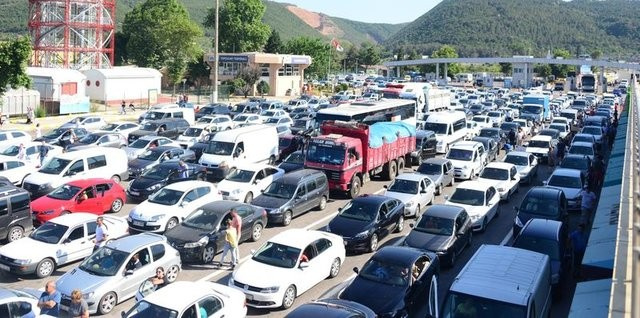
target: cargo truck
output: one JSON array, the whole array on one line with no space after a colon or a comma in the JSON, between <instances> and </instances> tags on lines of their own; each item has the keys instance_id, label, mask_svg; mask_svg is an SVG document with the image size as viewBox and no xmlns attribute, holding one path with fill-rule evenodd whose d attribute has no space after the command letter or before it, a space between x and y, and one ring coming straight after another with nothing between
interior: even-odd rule
<instances>
[{"instance_id":1,"label":"cargo truck","mask_svg":"<svg viewBox=\"0 0 640 318\"><path fill-rule=\"evenodd\" d=\"M397 174L403 170L406 164L411 164L411 154L416 148L415 126L410 125L403 122L381 122L370 125L353 122L331 121L324 121L321 127L321 135L310 139L305 156L304 164L306 168L321 170L326 173L330 189L345 192L352 198L358 197L362 184L369 181L371 177L382 173L386 179L393 180Z\"/></svg>"},{"instance_id":2,"label":"cargo truck","mask_svg":"<svg viewBox=\"0 0 640 318\"><path fill-rule=\"evenodd\" d=\"M544 121L551 121L551 114L549 105L550 101L548 95L527 95L523 97L523 104L521 112L519 117L529 119L538 123L542 123Z\"/></svg>"}]
</instances>

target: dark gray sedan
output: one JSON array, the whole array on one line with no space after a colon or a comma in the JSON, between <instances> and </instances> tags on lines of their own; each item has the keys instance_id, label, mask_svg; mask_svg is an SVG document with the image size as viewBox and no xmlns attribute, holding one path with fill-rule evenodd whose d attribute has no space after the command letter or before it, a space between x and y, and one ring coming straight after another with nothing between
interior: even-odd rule
<instances>
[{"instance_id":1,"label":"dark gray sedan","mask_svg":"<svg viewBox=\"0 0 640 318\"><path fill-rule=\"evenodd\" d=\"M128 163L130 177L133 179L139 176L144 171L160 163L165 162L177 161L182 160L186 162L195 162L196 155L192 150L184 149L178 147L168 146L159 146L161 147L152 148L145 151L135 159Z\"/></svg>"},{"instance_id":2,"label":"dark gray sedan","mask_svg":"<svg viewBox=\"0 0 640 318\"><path fill-rule=\"evenodd\" d=\"M122 148L127 146L127 141L124 136L118 133L112 132L96 132L88 134L75 143L67 146L66 149L68 151L78 150L90 148L97 146L103 147Z\"/></svg>"},{"instance_id":3,"label":"dark gray sedan","mask_svg":"<svg viewBox=\"0 0 640 318\"><path fill-rule=\"evenodd\" d=\"M435 195L441 195L444 186L453 186L455 182L454 171L453 165L451 161L447 159L431 158L421 163L416 172L426 175L432 180L435 186Z\"/></svg>"}]
</instances>

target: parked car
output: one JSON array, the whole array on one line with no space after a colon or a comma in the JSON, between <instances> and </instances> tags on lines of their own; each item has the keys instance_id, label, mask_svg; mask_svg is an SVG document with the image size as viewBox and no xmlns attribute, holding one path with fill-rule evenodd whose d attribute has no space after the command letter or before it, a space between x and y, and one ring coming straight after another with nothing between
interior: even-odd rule
<instances>
[{"instance_id":1,"label":"parked car","mask_svg":"<svg viewBox=\"0 0 640 318\"><path fill-rule=\"evenodd\" d=\"M110 179L91 178L72 181L58 187L48 194L32 201L31 205L34 222L41 224L61 215L79 212L84 212L91 213L95 215L101 215L108 212L115 213L120 212L126 201L126 195L124 190L120 184Z\"/></svg>"},{"instance_id":2,"label":"parked car","mask_svg":"<svg viewBox=\"0 0 640 318\"><path fill-rule=\"evenodd\" d=\"M255 114L240 114L234 117L233 118L233 127L235 128L250 125L255 125L262 124L262 120L261 120L259 115Z\"/></svg>"},{"instance_id":3,"label":"parked car","mask_svg":"<svg viewBox=\"0 0 640 318\"><path fill-rule=\"evenodd\" d=\"M23 237L25 233L30 232L33 227L31 216L30 199L29 194L26 190L10 185L5 184L0 187L0 207L3 213L0 216L0 240L10 243Z\"/></svg>"},{"instance_id":4,"label":"parked car","mask_svg":"<svg viewBox=\"0 0 640 318\"><path fill-rule=\"evenodd\" d=\"M170 139L165 137L151 136L144 136L139 139L135 140L134 142L129 144L125 149L127 156L129 161L136 159L139 155L143 153L150 148L162 146L168 146L181 147L178 143Z\"/></svg>"},{"instance_id":5,"label":"parked car","mask_svg":"<svg viewBox=\"0 0 640 318\"><path fill-rule=\"evenodd\" d=\"M104 147L119 148L123 148L127 146L127 141L124 136L118 133L108 132L95 132L86 135L75 143L67 145L66 150L69 151L90 148L98 146Z\"/></svg>"},{"instance_id":6,"label":"parked car","mask_svg":"<svg viewBox=\"0 0 640 318\"><path fill-rule=\"evenodd\" d=\"M49 276L60 266L80 260L92 254L94 245L91 240L95 237L96 223L96 215L89 213L72 213L53 218L35 229L30 235L0 247L0 269L20 276L34 274L39 278L43 278ZM103 221L109 232L109 239L113 240L128 234L126 219L114 216L104 216Z\"/></svg>"},{"instance_id":7,"label":"parked car","mask_svg":"<svg viewBox=\"0 0 640 318\"><path fill-rule=\"evenodd\" d=\"M231 117L228 115L211 115L207 116L199 117L196 124L206 124L209 128L210 126L212 131L220 131L232 129L233 125Z\"/></svg>"},{"instance_id":8,"label":"parked car","mask_svg":"<svg viewBox=\"0 0 640 318\"><path fill-rule=\"evenodd\" d=\"M110 313L117 305L135 296L137 290L142 282L155 274L156 268L161 267L165 269L165 275L167 282L171 283L175 281L181 268L179 253L169 245L163 236L149 233L127 236L109 242L88 257L77 267L63 274L56 282L57 289L62 295L60 306L62 310L68 311L71 304L70 295L74 289L80 289L89 306L89 313L105 315ZM134 255L138 256L142 266L138 268L130 268L129 264Z\"/></svg>"},{"instance_id":9,"label":"parked car","mask_svg":"<svg viewBox=\"0 0 640 318\"><path fill-rule=\"evenodd\" d=\"M136 123L130 122L114 122L105 125L101 127L95 132L105 132L118 133L124 136L125 140L128 140L128 134L136 130L140 129L140 125Z\"/></svg>"},{"instance_id":10,"label":"parked car","mask_svg":"<svg viewBox=\"0 0 640 318\"><path fill-rule=\"evenodd\" d=\"M519 189L520 176L514 164L499 162L493 162L487 165L477 180L483 183L494 186L498 192L501 200L508 201L514 193L516 193Z\"/></svg>"},{"instance_id":11,"label":"parked car","mask_svg":"<svg viewBox=\"0 0 640 318\"><path fill-rule=\"evenodd\" d=\"M597 143L597 141L594 136L594 135L582 133L577 133L579 134L575 134L571 142L587 142L595 144Z\"/></svg>"},{"instance_id":12,"label":"parked car","mask_svg":"<svg viewBox=\"0 0 640 318\"><path fill-rule=\"evenodd\" d=\"M176 141L180 144L183 149L187 149L199 141L200 141L213 131L214 127L207 124L195 124L185 130L182 134L178 136Z\"/></svg>"},{"instance_id":13,"label":"parked car","mask_svg":"<svg viewBox=\"0 0 640 318\"><path fill-rule=\"evenodd\" d=\"M10 157L6 157L4 158L0 157L0 175L9 179L11 183L17 186L21 186L26 177L32 173L36 171L36 166L26 161L20 160L16 158Z\"/></svg>"},{"instance_id":14,"label":"parked car","mask_svg":"<svg viewBox=\"0 0 640 318\"><path fill-rule=\"evenodd\" d=\"M126 192L129 197L139 200L146 200L149 196L168 184L190 180L205 180L206 176L206 169L202 166L195 164L191 164L187 163L187 177L181 176L179 172L180 168L178 162L165 162L157 165L148 170L144 171L139 177L130 182Z\"/></svg>"},{"instance_id":15,"label":"parked car","mask_svg":"<svg viewBox=\"0 0 640 318\"><path fill-rule=\"evenodd\" d=\"M210 104L201 108L200 109L199 111L195 113L195 119L198 120L203 117L207 116L218 115L226 115L230 116L231 113L230 106L226 104L220 103L216 103L214 104Z\"/></svg>"},{"instance_id":16,"label":"parked car","mask_svg":"<svg viewBox=\"0 0 640 318\"><path fill-rule=\"evenodd\" d=\"M304 157L305 157L304 153L300 150L292 153L283 160L277 167L281 169L286 173L295 171L300 170L304 168Z\"/></svg>"},{"instance_id":17,"label":"parked car","mask_svg":"<svg viewBox=\"0 0 640 318\"><path fill-rule=\"evenodd\" d=\"M161 146L149 149L148 149L139 155L135 159L128 162L129 175L131 179L134 179L141 175L144 171L149 169L158 164L165 162L177 162L181 160L185 162L195 162L195 153L192 151L173 146Z\"/></svg>"},{"instance_id":18,"label":"parked car","mask_svg":"<svg viewBox=\"0 0 640 318\"><path fill-rule=\"evenodd\" d=\"M464 208L455 206L439 205L433 205L427 209L415 224L409 224L413 228L403 241L403 245L435 253L439 258L441 263L452 267L455 263L457 256L461 254L465 247L471 247L472 239L472 226L471 219Z\"/></svg>"},{"instance_id":19,"label":"parked car","mask_svg":"<svg viewBox=\"0 0 640 318\"><path fill-rule=\"evenodd\" d=\"M377 316L372 310L363 305L356 302L338 299L323 299L321 300L316 300L299 306L287 314L284 318L324 318L328 317L339 318L353 318L357 317L362 318L376 318Z\"/></svg>"},{"instance_id":20,"label":"parked car","mask_svg":"<svg viewBox=\"0 0 640 318\"><path fill-rule=\"evenodd\" d=\"M340 209L338 215L333 218L326 227L327 231L344 237L346 249L350 251L362 251L373 252L377 250L379 246L379 240L385 237L394 231L401 232L404 228L404 214L405 206L400 200L380 195L363 195L353 199Z\"/></svg>"},{"instance_id":21,"label":"parked car","mask_svg":"<svg viewBox=\"0 0 640 318\"><path fill-rule=\"evenodd\" d=\"M48 147L47 159L64 152L62 147L45 144L41 142L32 142L26 142L14 144L8 146L3 149L0 153L0 158L13 159L18 159L18 155L20 154L20 144L22 144L25 150L24 149L25 156L24 161L33 166L40 166L40 151L41 147Z\"/></svg>"},{"instance_id":22,"label":"parked car","mask_svg":"<svg viewBox=\"0 0 640 318\"><path fill-rule=\"evenodd\" d=\"M567 153L567 154L574 155L579 155L586 156L593 161L597 152L596 149L596 145L592 143L584 142L572 142Z\"/></svg>"},{"instance_id":23,"label":"parked car","mask_svg":"<svg viewBox=\"0 0 640 318\"><path fill-rule=\"evenodd\" d=\"M557 188L551 187L533 187L526 194L519 206L513 208L517 212L513 226L513 232L514 236L518 234L524 225L531 219L548 219L558 221L567 224L568 220L568 203L563 191Z\"/></svg>"},{"instance_id":24,"label":"parked car","mask_svg":"<svg viewBox=\"0 0 640 318\"><path fill-rule=\"evenodd\" d=\"M262 164L240 164L232 169L223 180L218 183L218 189L225 200L239 201L247 203L251 203L254 197L259 195L275 180L279 179L285 174L284 170L275 167L270 165Z\"/></svg>"},{"instance_id":25,"label":"parked car","mask_svg":"<svg viewBox=\"0 0 640 318\"><path fill-rule=\"evenodd\" d=\"M222 250L225 240L226 221L232 217L230 213L231 209L235 209L242 220L242 232L238 242L252 241L257 242L260 238L263 230L267 224L267 215L265 210L248 204L225 200L206 203L185 217L181 223L168 230L164 234L171 245L179 251L183 262L200 262L204 264L210 263L216 254Z\"/></svg>"},{"instance_id":26,"label":"parked car","mask_svg":"<svg viewBox=\"0 0 640 318\"><path fill-rule=\"evenodd\" d=\"M567 200L569 210L580 211L581 207L581 190L587 185L587 181L586 177L582 171L576 169L556 168L552 173L548 180L544 182L545 185L558 188L562 190Z\"/></svg>"},{"instance_id":27,"label":"parked car","mask_svg":"<svg viewBox=\"0 0 640 318\"><path fill-rule=\"evenodd\" d=\"M65 147L71 143L70 140L73 133L78 139L82 138L89 133L86 129L82 128L57 128L45 134L41 137L34 139L34 141L44 141L48 144L56 146ZM24 141L29 141L28 139Z\"/></svg>"},{"instance_id":28,"label":"parked car","mask_svg":"<svg viewBox=\"0 0 640 318\"><path fill-rule=\"evenodd\" d=\"M487 162L486 157L486 153L483 143L471 141L455 142L444 157L452 162L454 169L454 174L456 178L471 180L477 177L482 171Z\"/></svg>"},{"instance_id":29,"label":"parked car","mask_svg":"<svg viewBox=\"0 0 640 318\"><path fill-rule=\"evenodd\" d=\"M478 136L481 137L489 137L495 140L498 145L498 148L501 149L503 148L505 142L506 136L501 130L500 128L482 128Z\"/></svg>"},{"instance_id":30,"label":"parked car","mask_svg":"<svg viewBox=\"0 0 640 318\"><path fill-rule=\"evenodd\" d=\"M592 161L590 157L585 155L567 154L564 158L560 163L558 167L563 168L572 169L576 169L582 171L587 179L588 181L589 177L590 171L592 167Z\"/></svg>"},{"instance_id":31,"label":"parked car","mask_svg":"<svg viewBox=\"0 0 640 318\"><path fill-rule=\"evenodd\" d=\"M92 131L97 130L103 127L107 124L101 116L95 116L89 115L91 116L80 116L76 117L68 122L59 127L63 129L78 128L82 128L88 131Z\"/></svg>"},{"instance_id":32,"label":"parked car","mask_svg":"<svg viewBox=\"0 0 640 318\"><path fill-rule=\"evenodd\" d=\"M491 220L500 214L500 204L499 206L500 197L497 191L493 186L477 181L466 181L459 184L450 197L446 197L446 205L453 205L465 208L471 219L474 231L485 231L488 224Z\"/></svg>"},{"instance_id":33,"label":"parked car","mask_svg":"<svg viewBox=\"0 0 640 318\"><path fill-rule=\"evenodd\" d=\"M406 247L389 246L381 249L372 256L364 265L361 270L353 269L358 274L340 294L338 298L360 303L370 308L381 317L417 317L417 313L424 312L432 317L437 316L438 300L438 288L439 262L437 256L433 253Z\"/></svg>"},{"instance_id":34,"label":"parked car","mask_svg":"<svg viewBox=\"0 0 640 318\"><path fill-rule=\"evenodd\" d=\"M262 308L289 308L295 303L295 298L301 295L328 277L333 278L337 276L346 257L345 246L341 237L326 232L298 229L290 229L274 236L257 250L250 259L240 265L232 274L228 282L229 286L241 291L247 296L247 306Z\"/></svg>"},{"instance_id":35,"label":"parked car","mask_svg":"<svg viewBox=\"0 0 640 318\"><path fill-rule=\"evenodd\" d=\"M289 117L289 115L285 110L281 109L274 109L270 110L264 110L260 113L260 117L263 123L265 123L271 118L278 118Z\"/></svg>"},{"instance_id":36,"label":"parked car","mask_svg":"<svg viewBox=\"0 0 640 318\"><path fill-rule=\"evenodd\" d=\"M549 125L549 129L554 129L559 131L559 137L564 139L565 137L566 139L571 130L568 124L555 123Z\"/></svg>"},{"instance_id":37,"label":"parked car","mask_svg":"<svg viewBox=\"0 0 640 318\"><path fill-rule=\"evenodd\" d=\"M407 217L412 216L417 218L421 215L422 209L428 205L432 204L435 196L435 184L428 176L418 173L408 173L404 174L398 175L392 183L388 186L384 186L385 190L383 194L388 197L394 198L400 200L405 206L404 216Z\"/></svg>"},{"instance_id":38,"label":"parked car","mask_svg":"<svg viewBox=\"0 0 640 318\"><path fill-rule=\"evenodd\" d=\"M162 233L174 227L180 223L182 219L197 208L205 204L222 198L215 186L211 183L203 181L184 181L170 184L160 189L144 201L132 209L127 219L130 228L134 231L142 231L147 232Z\"/></svg>"},{"instance_id":39,"label":"parked car","mask_svg":"<svg viewBox=\"0 0 640 318\"><path fill-rule=\"evenodd\" d=\"M581 131L581 134L586 134L591 135L594 137L596 145L597 144L602 144L602 139L603 141L604 134L602 130L602 127L598 126L584 126Z\"/></svg>"},{"instance_id":40,"label":"parked car","mask_svg":"<svg viewBox=\"0 0 640 318\"><path fill-rule=\"evenodd\" d=\"M284 126L290 129L293 123L293 120L287 116L288 117L271 117L267 119L264 123L266 124L270 124L278 126Z\"/></svg>"},{"instance_id":41,"label":"parked car","mask_svg":"<svg viewBox=\"0 0 640 318\"><path fill-rule=\"evenodd\" d=\"M198 141L188 148L190 150L194 152L196 157L195 162L199 162L200 159L205 150L209 145L213 139L216 133L214 132L215 133L210 133L203 137L201 141Z\"/></svg>"},{"instance_id":42,"label":"parked car","mask_svg":"<svg viewBox=\"0 0 640 318\"><path fill-rule=\"evenodd\" d=\"M177 139L179 135L183 134L185 130L189 128L190 126L189 122L182 118L168 118L149 121L142 125L141 129L131 132L128 137L129 145L144 136L156 136L165 137L173 140Z\"/></svg>"},{"instance_id":43,"label":"parked car","mask_svg":"<svg viewBox=\"0 0 640 318\"><path fill-rule=\"evenodd\" d=\"M442 194L444 186L454 186L455 182L453 163L448 159L432 158L428 159L421 164L416 171L421 174L427 175L433 182L435 186L435 194L438 195Z\"/></svg>"}]
</instances>

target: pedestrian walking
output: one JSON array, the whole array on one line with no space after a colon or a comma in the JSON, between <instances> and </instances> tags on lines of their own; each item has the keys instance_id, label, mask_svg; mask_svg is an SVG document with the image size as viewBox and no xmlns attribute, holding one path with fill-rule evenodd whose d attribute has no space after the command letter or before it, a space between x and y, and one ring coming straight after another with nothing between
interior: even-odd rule
<instances>
[{"instance_id":1,"label":"pedestrian walking","mask_svg":"<svg viewBox=\"0 0 640 318\"><path fill-rule=\"evenodd\" d=\"M517 135L515 131L516 130L512 128L509 133L508 137L509 141L509 145L510 144L512 148L516 146L517 144Z\"/></svg>"},{"instance_id":2,"label":"pedestrian walking","mask_svg":"<svg viewBox=\"0 0 640 318\"><path fill-rule=\"evenodd\" d=\"M49 150L49 146L44 142L46 141L42 141L40 146L39 149L39 155L40 165L42 168L45 159L48 154Z\"/></svg>"},{"instance_id":3,"label":"pedestrian walking","mask_svg":"<svg viewBox=\"0 0 640 318\"><path fill-rule=\"evenodd\" d=\"M94 247L93 251L95 252L98 249L105 244L109 237L108 229L104 223L103 222L103 218L104 217L100 216L96 219L97 224L95 232Z\"/></svg>"},{"instance_id":4,"label":"pedestrian walking","mask_svg":"<svg viewBox=\"0 0 640 318\"><path fill-rule=\"evenodd\" d=\"M68 311L69 315L73 318L88 318L89 316L88 303L84 300L83 295L81 291L76 289L71 292L71 303Z\"/></svg>"},{"instance_id":5,"label":"pedestrian walking","mask_svg":"<svg viewBox=\"0 0 640 318\"><path fill-rule=\"evenodd\" d=\"M23 143L20 143L17 156L17 159L22 160L26 160L26 151L25 147Z\"/></svg>"},{"instance_id":6,"label":"pedestrian walking","mask_svg":"<svg viewBox=\"0 0 640 318\"><path fill-rule=\"evenodd\" d=\"M179 178L183 179L187 179L188 177L188 167L184 161L180 159L179 164L178 170L179 176Z\"/></svg>"},{"instance_id":7,"label":"pedestrian walking","mask_svg":"<svg viewBox=\"0 0 640 318\"><path fill-rule=\"evenodd\" d=\"M573 271L574 277L580 277L581 273L581 265L585 252L587 244L588 238L585 232L586 225L584 223L580 223L577 229L571 233L569 238L571 246L573 250Z\"/></svg>"},{"instance_id":8,"label":"pedestrian walking","mask_svg":"<svg viewBox=\"0 0 640 318\"><path fill-rule=\"evenodd\" d=\"M581 197L581 223L589 224L590 222L591 215L595 208L597 199L595 194L589 186L585 186L583 190L579 193Z\"/></svg>"},{"instance_id":9,"label":"pedestrian walking","mask_svg":"<svg viewBox=\"0 0 640 318\"><path fill-rule=\"evenodd\" d=\"M555 152L554 148L551 146L550 145L548 152L548 166L550 167L554 167L556 163Z\"/></svg>"},{"instance_id":10,"label":"pedestrian walking","mask_svg":"<svg viewBox=\"0 0 640 318\"><path fill-rule=\"evenodd\" d=\"M221 266L224 265L227 253L231 250L231 268L233 269L237 265L239 256L237 248L238 242L238 236L236 230L232 226L232 219L227 219L226 223L227 227L225 234L225 244L224 242L222 257L220 263Z\"/></svg>"},{"instance_id":11,"label":"pedestrian walking","mask_svg":"<svg viewBox=\"0 0 640 318\"><path fill-rule=\"evenodd\" d=\"M556 155L556 160L559 162L561 162L564 158L566 150L566 144L564 139L563 138L559 138L559 140L557 144Z\"/></svg>"},{"instance_id":12,"label":"pedestrian walking","mask_svg":"<svg viewBox=\"0 0 640 318\"><path fill-rule=\"evenodd\" d=\"M614 141L615 141L615 137L617 133L617 127L614 125L610 125L608 130L607 135L608 140L609 148L612 149Z\"/></svg>"},{"instance_id":13,"label":"pedestrian walking","mask_svg":"<svg viewBox=\"0 0 640 318\"><path fill-rule=\"evenodd\" d=\"M40 123L38 123L36 124L35 133L35 138L41 138L42 136L42 132L40 127Z\"/></svg>"},{"instance_id":14,"label":"pedestrian walking","mask_svg":"<svg viewBox=\"0 0 640 318\"><path fill-rule=\"evenodd\" d=\"M61 297L62 297L60 292L56 290L56 283L53 281L48 281L45 286L45 291L41 295L38 301L37 305L40 309L40 315L48 315L54 317L59 317Z\"/></svg>"},{"instance_id":15,"label":"pedestrian walking","mask_svg":"<svg viewBox=\"0 0 640 318\"><path fill-rule=\"evenodd\" d=\"M242 220L240 216L238 214L236 209L234 208L233 207L230 211L230 213L232 217L232 222L231 226L236 230L238 238L239 237L241 237Z\"/></svg>"},{"instance_id":16,"label":"pedestrian walking","mask_svg":"<svg viewBox=\"0 0 640 318\"><path fill-rule=\"evenodd\" d=\"M521 146L524 140L524 132L522 128L520 126L518 129L517 138L518 146Z\"/></svg>"},{"instance_id":17,"label":"pedestrian walking","mask_svg":"<svg viewBox=\"0 0 640 318\"><path fill-rule=\"evenodd\" d=\"M121 104L121 113L122 115L126 115L126 104L124 100L123 100Z\"/></svg>"},{"instance_id":18,"label":"pedestrian walking","mask_svg":"<svg viewBox=\"0 0 640 318\"><path fill-rule=\"evenodd\" d=\"M27 109L27 119L26 124L32 124L33 122L34 116L34 112L33 108L29 107Z\"/></svg>"},{"instance_id":19,"label":"pedestrian walking","mask_svg":"<svg viewBox=\"0 0 640 318\"><path fill-rule=\"evenodd\" d=\"M135 111L135 107L133 103L131 103L129 104L129 108L131 111Z\"/></svg>"}]
</instances>

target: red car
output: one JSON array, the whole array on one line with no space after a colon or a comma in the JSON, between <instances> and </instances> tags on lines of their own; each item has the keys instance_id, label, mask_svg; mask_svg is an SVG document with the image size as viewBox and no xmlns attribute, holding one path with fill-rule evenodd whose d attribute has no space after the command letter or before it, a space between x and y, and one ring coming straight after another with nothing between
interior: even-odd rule
<instances>
[{"instance_id":1,"label":"red car","mask_svg":"<svg viewBox=\"0 0 640 318\"><path fill-rule=\"evenodd\" d=\"M122 186L110 179L87 179L69 182L55 189L50 193L31 202L31 206L35 222L41 224L60 215L76 212L84 212L93 213L99 215L109 212L117 213L121 210L125 203L126 195Z\"/></svg>"}]
</instances>

